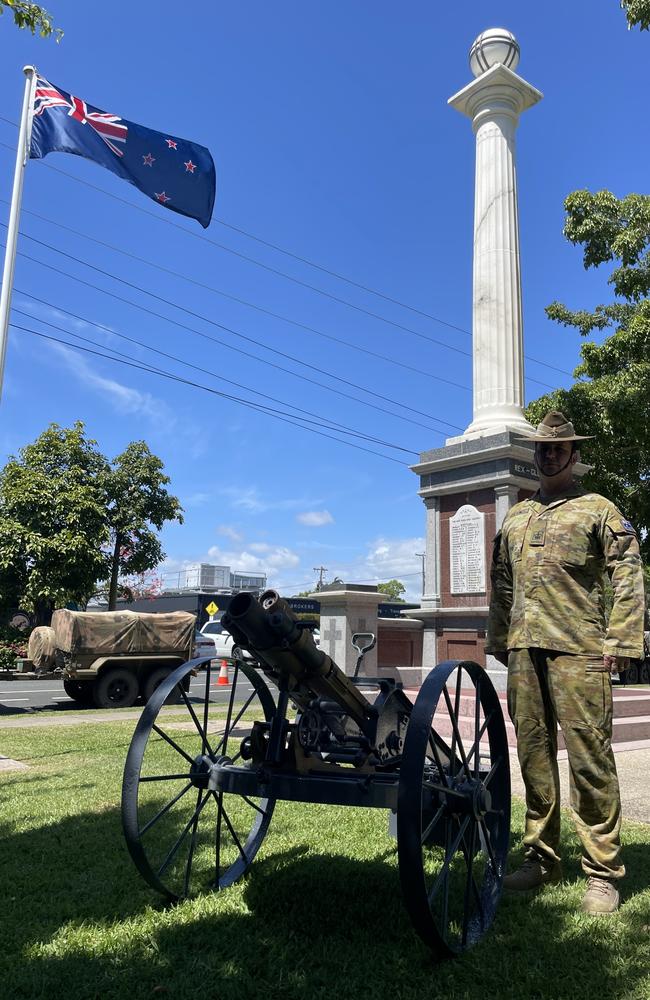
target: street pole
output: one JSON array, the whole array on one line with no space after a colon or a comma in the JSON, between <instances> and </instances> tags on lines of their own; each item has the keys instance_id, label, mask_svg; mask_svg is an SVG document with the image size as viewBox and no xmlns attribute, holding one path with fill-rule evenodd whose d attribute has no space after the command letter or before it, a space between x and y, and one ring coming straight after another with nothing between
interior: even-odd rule
<instances>
[{"instance_id":1,"label":"street pole","mask_svg":"<svg viewBox=\"0 0 650 1000\"><path fill-rule=\"evenodd\" d=\"M422 589L422 595L424 595L425 591L425 553L415 553L415 555L421 559L421 567Z\"/></svg>"}]
</instances>

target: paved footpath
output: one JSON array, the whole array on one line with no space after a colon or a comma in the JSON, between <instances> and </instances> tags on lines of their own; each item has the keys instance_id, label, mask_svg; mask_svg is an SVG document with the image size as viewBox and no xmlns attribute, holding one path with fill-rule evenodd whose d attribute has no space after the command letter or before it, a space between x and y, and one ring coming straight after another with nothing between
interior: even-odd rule
<instances>
[{"instance_id":1,"label":"paved footpath","mask_svg":"<svg viewBox=\"0 0 650 1000\"><path fill-rule=\"evenodd\" d=\"M650 772L650 748L646 747L638 749L615 750L615 757L621 792L623 820L631 820L650 824L650 790L648 779ZM568 764L565 751L560 757L559 763L562 803L564 807L569 808L569 785ZM516 754L513 750L511 756L511 774L513 794L524 797L524 786Z\"/></svg>"}]
</instances>

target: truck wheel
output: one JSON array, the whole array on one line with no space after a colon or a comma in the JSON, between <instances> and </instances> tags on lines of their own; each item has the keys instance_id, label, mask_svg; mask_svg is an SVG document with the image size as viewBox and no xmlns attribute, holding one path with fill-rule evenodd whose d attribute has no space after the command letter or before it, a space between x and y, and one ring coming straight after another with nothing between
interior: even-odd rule
<instances>
[{"instance_id":1,"label":"truck wheel","mask_svg":"<svg viewBox=\"0 0 650 1000\"><path fill-rule=\"evenodd\" d=\"M169 667L160 667L154 669L145 679L143 687L143 698L146 703L151 697L160 684L169 676L172 671ZM177 704L181 702L182 696L177 685L172 691L166 700L164 704Z\"/></svg>"},{"instance_id":2,"label":"truck wheel","mask_svg":"<svg viewBox=\"0 0 650 1000\"><path fill-rule=\"evenodd\" d=\"M139 687L135 673L125 668L117 667L108 670L99 677L95 682L93 690L93 699L97 708L130 707L134 705L139 693Z\"/></svg>"},{"instance_id":3,"label":"truck wheel","mask_svg":"<svg viewBox=\"0 0 650 1000\"><path fill-rule=\"evenodd\" d=\"M92 683L87 681L86 682L70 680L64 680L63 685L65 693L72 699L82 705L91 705L93 702L93 696Z\"/></svg>"}]
</instances>

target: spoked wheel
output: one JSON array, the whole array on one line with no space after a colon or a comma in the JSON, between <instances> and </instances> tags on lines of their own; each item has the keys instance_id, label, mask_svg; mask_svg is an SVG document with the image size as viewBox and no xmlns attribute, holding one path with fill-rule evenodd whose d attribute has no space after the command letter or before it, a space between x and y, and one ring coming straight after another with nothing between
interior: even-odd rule
<instances>
[{"instance_id":1,"label":"spoked wheel","mask_svg":"<svg viewBox=\"0 0 650 1000\"><path fill-rule=\"evenodd\" d=\"M510 818L510 778L508 748L502 710L496 693L484 670L474 662L446 661L433 670L422 685L409 720L400 770L397 818L399 869L404 901L416 931L439 957L449 957L477 943L491 924L497 908L508 851ZM447 685L455 670L456 676L449 691Z\"/></svg>"},{"instance_id":2,"label":"spoked wheel","mask_svg":"<svg viewBox=\"0 0 650 1000\"><path fill-rule=\"evenodd\" d=\"M137 867L148 883L171 900L229 886L245 873L258 851L270 823L275 800L228 793L214 789L214 774L220 765L246 766L241 754L241 741L248 736L254 721L269 721L274 713L274 700L266 684L251 665L236 661L229 688L217 687L217 675L207 662L198 695L184 692L182 680L204 661L194 660L182 665L156 688L138 722L125 764L122 794L122 821L128 849ZM166 704L176 687L181 703L177 705Z\"/></svg>"}]
</instances>

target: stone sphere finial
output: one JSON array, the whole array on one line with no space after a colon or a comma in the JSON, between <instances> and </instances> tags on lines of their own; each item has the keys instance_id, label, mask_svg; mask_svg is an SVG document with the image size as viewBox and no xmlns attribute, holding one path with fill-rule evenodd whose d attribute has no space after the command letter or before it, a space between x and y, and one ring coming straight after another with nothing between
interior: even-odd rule
<instances>
[{"instance_id":1,"label":"stone sphere finial","mask_svg":"<svg viewBox=\"0 0 650 1000\"><path fill-rule=\"evenodd\" d=\"M476 78L499 62L513 71L518 64L520 55L519 45L514 35L509 31L503 28L492 28L484 31L477 37L470 48L469 57L470 69Z\"/></svg>"}]
</instances>

